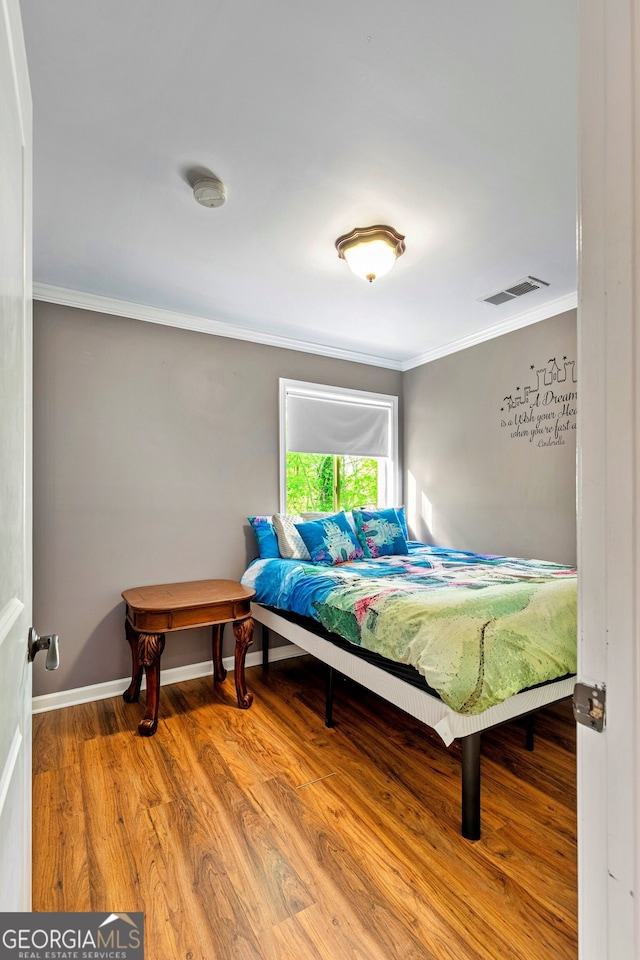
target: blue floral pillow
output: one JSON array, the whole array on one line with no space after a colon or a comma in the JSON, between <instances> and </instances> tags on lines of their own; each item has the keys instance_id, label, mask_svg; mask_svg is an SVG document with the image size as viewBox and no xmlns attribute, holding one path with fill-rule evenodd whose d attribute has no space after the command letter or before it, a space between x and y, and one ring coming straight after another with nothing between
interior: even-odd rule
<instances>
[{"instance_id":1,"label":"blue floral pillow","mask_svg":"<svg viewBox=\"0 0 640 960\"><path fill-rule=\"evenodd\" d=\"M399 554L408 555L408 546L397 511L392 508L381 510L362 510L354 509L353 514L356 527L357 535L366 557L375 558L388 555Z\"/></svg>"},{"instance_id":2,"label":"blue floral pillow","mask_svg":"<svg viewBox=\"0 0 640 960\"><path fill-rule=\"evenodd\" d=\"M406 518L405 507L406 506L402 505L395 508L405 540L409 540L408 528Z\"/></svg>"},{"instance_id":3,"label":"blue floral pillow","mask_svg":"<svg viewBox=\"0 0 640 960\"><path fill-rule=\"evenodd\" d=\"M405 540L409 541L409 536L406 518L405 506L401 505L394 508L398 518ZM378 507L374 505L364 505L359 509L377 514L379 511Z\"/></svg>"},{"instance_id":4,"label":"blue floral pillow","mask_svg":"<svg viewBox=\"0 0 640 960\"><path fill-rule=\"evenodd\" d=\"M308 550L313 563L332 565L363 558L363 552L344 513L339 513L334 515L305 523L295 525Z\"/></svg>"},{"instance_id":5,"label":"blue floral pillow","mask_svg":"<svg viewBox=\"0 0 640 960\"><path fill-rule=\"evenodd\" d=\"M256 536L260 558L280 558L281 556L275 531L273 525L271 516L254 516L248 518Z\"/></svg>"}]
</instances>

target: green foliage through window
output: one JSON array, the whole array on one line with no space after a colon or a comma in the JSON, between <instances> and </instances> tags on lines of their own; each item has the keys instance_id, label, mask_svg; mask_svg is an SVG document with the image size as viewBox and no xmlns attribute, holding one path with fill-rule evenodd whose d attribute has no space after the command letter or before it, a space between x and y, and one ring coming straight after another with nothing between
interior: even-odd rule
<instances>
[{"instance_id":1,"label":"green foliage through window","mask_svg":"<svg viewBox=\"0 0 640 960\"><path fill-rule=\"evenodd\" d=\"M287 512L294 513L317 512L327 512L378 503L378 460L373 458L288 452L286 463Z\"/></svg>"}]
</instances>

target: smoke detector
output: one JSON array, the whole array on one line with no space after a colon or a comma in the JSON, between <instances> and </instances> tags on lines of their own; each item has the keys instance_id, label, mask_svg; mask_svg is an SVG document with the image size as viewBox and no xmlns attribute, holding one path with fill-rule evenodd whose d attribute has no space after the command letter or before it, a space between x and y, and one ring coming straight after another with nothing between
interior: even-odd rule
<instances>
[{"instance_id":1,"label":"smoke detector","mask_svg":"<svg viewBox=\"0 0 640 960\"><path fill-rule=\"evenodd\" d=\"M224 184L215 176L199 178L193 185L193 191L194 197L199 204L210 208L222 206L226 201L226 190Z\"/></svg>"},{"instance_id":2,"label":"smoke detector","mask_svg":"<svg viewBox=\"0 0 640 960\"><path fill-rule=\"evenodd\" d=\"M480 298L481 302L498 305L544 287L548 287L549 283L531 276L528 276L507 288L489 296Z\"/></svg>"}]
</instances>

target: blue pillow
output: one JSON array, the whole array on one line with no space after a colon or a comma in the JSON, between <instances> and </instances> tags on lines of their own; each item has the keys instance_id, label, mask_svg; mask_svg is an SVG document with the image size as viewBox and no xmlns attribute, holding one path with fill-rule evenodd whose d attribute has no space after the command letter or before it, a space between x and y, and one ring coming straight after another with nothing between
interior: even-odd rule
<instances>
[{"instance_id":1,"label":"blue pillow","mask_svg":"<svg viewBox=\"0 0 640 960\"><path fill-rule=\"evenodd\" d=\"M394 508L398 518L405 540L409 541L409 536L406 518L405 506L402 505ZM374 513L379 512L379 508L375 505L369 505L364 505L358 509Z\"/></svg>"},{"instance_id":2,"label":"blue pillow","mask_svg":"<svg viewBox=\"0 0 640 960\"><path fill-rule=\"evenodd\" d=\"M305 523L295 525L308 550L313 563L332 565L363 558L363 551L357 541L344 513L340 513Z\"/></svg>"},{"instance_id":3,"label":"blue pillow","mask_svg":"<svg viewBox=\"0 0 640 960\"><path fill-rule=\"evenodd\" d=\"M405 540L409 540L409 537L407 524L405 510L405 505L400 506L395 508Z\"/></svg>"},{"instance_id":4,"label":"blue pillow","mask_svg":"<svg viewBox=\"0 0 640 960\"><path fill-rule=\"evenodd\" d=\"M275 531L273 525L271 516L254 516L248 518L256 536L260 558L280 558L281 556Z\"/></svg>"},{"instance_id":5,"label":"blue pillow","mask_svg":"<svg viewBox=\"0 0 640 960\"><path fill-rule=\"evenodd\" d=\"M408 555L408 546L397 511L392 508L381 510L360 510L354 509L353 513L357 534L365 556L373 558L396 554Z\"/></svg>"}]
</instances>

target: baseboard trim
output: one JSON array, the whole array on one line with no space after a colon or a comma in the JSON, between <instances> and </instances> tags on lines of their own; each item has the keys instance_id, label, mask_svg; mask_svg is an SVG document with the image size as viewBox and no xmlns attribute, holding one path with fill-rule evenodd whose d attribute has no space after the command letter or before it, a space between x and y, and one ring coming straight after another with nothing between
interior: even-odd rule
<instances>
[{"instance_id":1,"label":"baseboard trim","mask_svg":"<svg viewBox=\"0 0 640 960\"><path fill-rule=\"evenodd\" d=\"M34 714L122 695L129 685L130 677L32 697L32 710ZM161 686L212 675L213 669L212 660L161 670ZM285 659L306 655L306 651L292 643L269 648L269 663ZM262 664L262 651L247 653L246 666L250 667ZM234 670L234 657L230 656L223 658L223 665L229 672ZM141 687L145 689L145 678Z\"/></svg>"}]
</instances>

